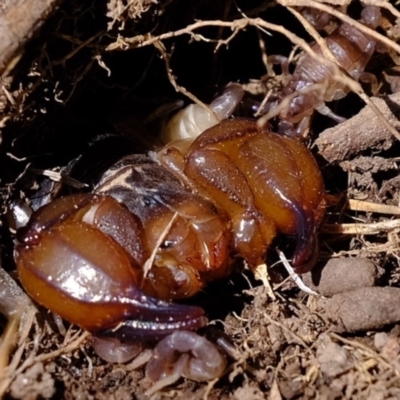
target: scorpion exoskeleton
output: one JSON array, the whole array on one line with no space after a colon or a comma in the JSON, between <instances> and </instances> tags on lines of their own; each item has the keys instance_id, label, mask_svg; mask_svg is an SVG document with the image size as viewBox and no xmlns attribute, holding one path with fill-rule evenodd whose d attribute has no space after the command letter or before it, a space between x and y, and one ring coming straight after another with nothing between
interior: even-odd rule
<instances>
[{"instance_id":1,"label":"scorpion exoskeleton","mask_svg":"<svg viewBox=\"0 0 400 400\"><path fill-rule=\"evenodd\" d=\"M296 65L294 72L281 91L271 96L264 108L258 112L267 114L271 117L275 115L279 115L279 133L288 134L302 135L307 131L314 109L340 123L346 119L334 113L325 103L343 98L350 90L348 84L343 78L343 73L348 75L356 81L362 80L375 83L376 79L373 75L364 71L366 66L374 53L376 45L376 40L358 29L343 22L339 27L325 38L325 42L336 62L329 61L325 56L323 50L318 43L312 44L311 48L318 57L307 53L303 53ZM379 7L367 6L362 10L360 22L371 29L379 26L381 16ZM272 60L282 62L282 57L272 56Z\"/></svg>"},{"instance_id":2,"label":"scorpion exoskeleton","mask_svg":"<svg viewBox=\"0 0 400 400\"><path fill-rule=\"evenodd\" d=\"M203 312L200 308L168 303L162 300L185 298L198 292L207 281L225 276L230 272L231 257L243 257L252 269L264 262L266 252L277 233L299 236L292 262L297 272L309 271L315 261L317 250L316 230L324 213L324 188L319 168L308 149L295 139L280 136L266 129L258 128L255 120L237 118L224 121L200 135L185 152L173 142L159 153L158 157L172 172L155 160L143 155L127 156L113 166L103 177L93 194L76 194L57 199L35 212L27 225L17 232L16 259L20 280L28 292L39 302L70 321L92 332L100 333L112 329L113 335L137 339L161 337L177 329L195 329L204 324ZM185 187L178 178L181 174L185 183L189 182L191 187Z\"/></svg>"}]
</instances>

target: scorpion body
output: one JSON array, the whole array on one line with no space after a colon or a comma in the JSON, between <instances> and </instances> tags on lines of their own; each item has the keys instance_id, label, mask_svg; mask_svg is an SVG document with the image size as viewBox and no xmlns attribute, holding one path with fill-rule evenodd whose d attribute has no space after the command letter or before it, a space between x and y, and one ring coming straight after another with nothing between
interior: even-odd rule
<instances>
[{"instance_id":1,"label":"scorpion body","mask_svg":"<svg viewBox=\"0 0 400 400\"><path fill-rule=\"evenodd\" d=\"M269 110L273 110L278 104L287 98L287 104L279 114L279 129L281 133L287 134L291 132L301 136L308 128L310 120L315 110L333 119L337 122L343 122L344 118L337 115L325 105L325 103L343 98L350 89L341 77L343 73L347 74L357 81L362 80L374 81L374 77L364 72L365 68L375 51L376 41L365 33L348 24L343 23L333 32L325 38L327 47L335 59L335 63L328 61L324 62L309 54L304 53L300 58L292 75L280 93L275 94L275 100L268 104ZM360 22L371 28L375 28L379 25L380 17L379 8L370 6L363 9ZM314 43L311 47L316 55L323 57L324 53L319 44Z\"/></svg>"},{"instance_id":2,"label":"scorpion body","mask_svg":"<svg viewBox=\"0 0 400 400\"><path fill-rule=\"evenodd\" d=\"M317 252L316 230L324 215L324 192L322 178L316 162L306 147L295 139L280 136L265 129L259 129L255 120L235 119L224 121L202 133L185 152L172 144L163 150L158 156L170 170L146 156L129 156L116 163L104 176L93 194L77 194L55 200L34 213L27 226L19 230L15 257L21 282L29 294L41 304L83 328L100 335L110 335L130 341L164 337L176 330L193 330L206 323L202 308L165 302L173 299L190 297L198 291L209 281L229 274L232 258L241 257L253 268L264 262L267 250L277 233L296 235L298 239L293 259L295 270L303 272L313 267Z\"/></svg>"}]
</instances>

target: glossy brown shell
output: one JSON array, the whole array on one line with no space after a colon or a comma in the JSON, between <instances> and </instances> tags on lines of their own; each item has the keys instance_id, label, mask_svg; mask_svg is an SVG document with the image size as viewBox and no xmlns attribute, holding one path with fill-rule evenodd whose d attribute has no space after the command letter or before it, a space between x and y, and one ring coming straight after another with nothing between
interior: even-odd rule
<instances>
[{"instance_id":1,"label":"glossy brown shell","mask_svg":"<svg viewBox=\"0 0 400 400\"><path fill-rule=\"evenodd\" d=\"M264 262L266 250L278 232L298 236L298 245L294 255L293 262L298 271L302 272L311 268L317 251L316 230L324 215L325 195L322 177L317 164L310 151L298 140L276 134L267 129L258 128L256 121L247 119L233 119L224 121L200 135L190 146L183 158L173 143L160 153L160 158L165 165L179 170L188 180L193 189L211 199L229 215L234 233L234 250L237 255L244 258L253 268Z\"/></svg>"}]
</instances>

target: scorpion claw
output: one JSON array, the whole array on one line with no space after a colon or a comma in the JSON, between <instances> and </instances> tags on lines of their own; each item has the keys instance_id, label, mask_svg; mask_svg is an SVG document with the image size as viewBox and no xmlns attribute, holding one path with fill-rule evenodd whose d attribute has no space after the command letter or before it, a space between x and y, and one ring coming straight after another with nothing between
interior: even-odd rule
<instances>
[{"instance_id":1,"label":"scorpion claw","mask_svg":"<svg viewBox=\"0 0 400 400\"><path fill-rule=\"evenodd\" d=\"M319 246L316 231L316 223L314 217L308 213L299 205L293 202L291 206L296 215L297 233L298 236L295 250L292 258L292 262L295 272L301 274L310 271L314 266L318 257L318 250Z\"/></svg>"},{"instance_id":2,"label":"scorpion claw","mask_svg":"<svg viewBox=\"0 0 400 400\"><path fill-rule=\"evenodd\" d=\"M310 237L300 237L298 238L296 247L292 262L294 267L295 272L300 274L305 273L309 271L314 267L318 257L318 250L319 246L317 236L312 236Z\"/></svg>"},{"instance_id":3,"label":"scorpion claw","mask_svg":"<svg viewBox=\"0 0 400 400\"><path fill-rule=\"evenodd\" d=\"M124 249L115 241L96 227L79 220L68 219L59 223L53 222L55 212L67 205L79 203L72 209L76 212L82 212L81 203L92 203L99 208L104 197L91 197L87 200L83 197L76 196L57 200L34 215L26 228L18 233L19 242L16 247L16 258L20 279L26 290L41 304L48 307L67 320L93 333L106 332L117 330L116 336L125 336L131 340L139 338L153 339L167 335L173 331L181 329L187 330L196 329L206 323L202 308L169 303L150 296L140 289L141 276L139 267ZM60 208L55 207L61 204Z\"/></svg>"}]
</instances>

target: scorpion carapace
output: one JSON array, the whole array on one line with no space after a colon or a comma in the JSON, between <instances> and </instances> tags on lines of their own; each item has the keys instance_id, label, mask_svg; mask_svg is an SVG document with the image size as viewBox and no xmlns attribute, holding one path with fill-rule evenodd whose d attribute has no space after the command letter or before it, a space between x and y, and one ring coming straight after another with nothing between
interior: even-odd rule
<instances>
[{"instance_id":1,"label":"scorpion carapace","mask_svg":"<svg viewBox=\"0 0 400 400\"><path fill-rule=\"evenodd\" d=\"M125 157L106 172L92 194L78 194L58 199L35 212L27 226L17 234L16 261L21 281L28 293L41 304L70 321L89 331L126 340L151 339L166 336L175 330L194 330L205 323L203 309L196 307L169 303L165 301L189 297L199 291L207 281L228 275L233 257L243 257L252 268L264 262L267 250L277 233L297 235L298 240L293 259L296 272L304 272L312 267L317 251L316 230L324 214L324 188L319 168L308 149L300 142L257 127L256 120L234 119L225 121L205 131L190 146L173 143L153 157L138 155Z\"/></svg>"}]
</instances>

